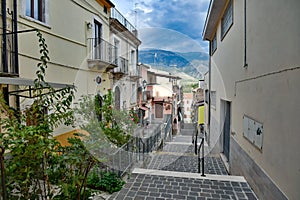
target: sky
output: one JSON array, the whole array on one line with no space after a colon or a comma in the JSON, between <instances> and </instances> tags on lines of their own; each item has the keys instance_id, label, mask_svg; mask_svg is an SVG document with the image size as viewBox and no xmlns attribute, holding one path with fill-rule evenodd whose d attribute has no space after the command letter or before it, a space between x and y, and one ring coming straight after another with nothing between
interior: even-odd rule
<instances>
[{"instance_id":1,"label":"sky","mask_svg":"<svg viewBox=\"0 0 300 200\"><path fill-rule=\"evenodd\" d=\"M110 0L115 4L115 8L118 10L138 29L139 37L142 42L140 49L151 48L158 48L160 49L181 52L203 51L208 52L208 42L202 40L202 32L204 25L210 0Z\"/></svg>"}]
</instances>

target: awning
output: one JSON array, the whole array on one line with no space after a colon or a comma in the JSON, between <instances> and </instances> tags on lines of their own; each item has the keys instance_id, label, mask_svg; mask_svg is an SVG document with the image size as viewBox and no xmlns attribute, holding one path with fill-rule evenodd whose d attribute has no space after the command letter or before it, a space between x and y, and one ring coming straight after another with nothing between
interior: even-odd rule
<instances>
[{"instance_id":1,"label":"awning","mask_svg":"<svg viewBox=\"0 0 300 200\"><path fill-rule=\"evenodd\" d=\"M9 85L14 85L22 87L23 85L24 89L19 88L19 89L14 91L10 91L9 94L26 98L33 98L37 97L33 94L35 89L34 90L35 83L34 85L34 80L16 77L17 78L5 77L0 77L0 84ZM50 91L48 86L49 85L53 88L55 89L55 92L57 92L67 87L75 88L75 86L73 85L57 83L47 82L48 85L46 85L45 84L43 90L43 95L48 94Z\"/></svg>"},{"instance_id":2,"label":"awning","mask_svg":"<svg viewBox=\"0 0 300 200\"><path fill-rule=\"evenodd\" d=\"M146 111L150 108L146 107L142 107L144 106L138 108L145 111Z\"/></svg>"}]
</instances>

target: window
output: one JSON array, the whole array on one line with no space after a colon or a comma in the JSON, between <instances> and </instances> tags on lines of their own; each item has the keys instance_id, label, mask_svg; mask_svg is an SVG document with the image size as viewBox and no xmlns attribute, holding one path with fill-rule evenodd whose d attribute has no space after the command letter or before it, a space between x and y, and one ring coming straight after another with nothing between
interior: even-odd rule
<instances>
[{"instance_id":1,"label":"window","mask_svg":"<svg viewBox=\"0 0 300 200\"><path fill-rule=\"evenodd\" d=\"M224 13L223 17L221 21L221 34L222 40L230 28L233 23L233 7L232 0L230 0L228 5Z\"/></svg>"},{"instance_id":2,"label":"window","mask_svg":"<svg viewBox=\"0 0 300 200\"><path fill-rule=\"evenodd\" d=\"M26 0L26 16L28 16L37 20L42 21L40 22L45 22L45 0Z\"/></svg>"},{"instance_id":3,"label":"window","mask_svg":"<svg viewBox=\"0 0 300 200\"><path fill-rule=\"evenodd\" d=\"M135 51L133 50L131 50L131 57L130 55L131 63L129 63L133 66L131 67L135 67Z\"/></svg>"},{"instance_id":4,"label":"window","mask_svg":"<svg viewBox=\"0 0 300 200\"><path fill-rule=\"evenodd\" d=\"M206 89L205 92L205 103L207 103L208 105L209 99L209 90Z\"/></svg>"},{"instance_id":5,"label":"window","mask_svg":"<svg viewBox=\"0 0 300 200\"><path fill-rule=\"evenodd\" d=\"M106 6L104 6L103 12L107 14L108 10Z\"/></svg>"},{"instance_id":6,"label":"window","mask_svg":"<svg viewBox=\"0 0 300 200\"><path fill-rule=\"evenodd\" d=\"M95 36L94 45L95 48L94 53L95 54L94 57L96 59L103 59L102 48L102 44L101 46L102 38L101 40L102 34L102 24L96 20L94 20L94 38Z\"/></svg>"},{"instance_id":7,"label":"window","mask_svg":"<svg viewBox=\"0 0 300 200\"><path fill-rule=\"evenodd\" d=\"M136 93L136 85L134 84L132 84L132 88L131 93L132 94L131 99L131 103L136 103L137 98Z\"/></svg>"},{"instance_id":8,"label":"window","mask_svg":"<svg viewBox=\"0 0 300 200\"><path fill-rule=\"evenodd\" d=\"M216 110L216 91L211 91L211 107L215 108Z\"/></svg>"},{"instance_id":9,"label":"window","mask_svg":"<svg viewBox=\"0 0 300 200\"><path fill-rule=\"evenodd\" d=\"M210 44L211 46L211 55L216 51L217 47L217 39L216 34L215 34Z\"/></svg>"}]
</instances>

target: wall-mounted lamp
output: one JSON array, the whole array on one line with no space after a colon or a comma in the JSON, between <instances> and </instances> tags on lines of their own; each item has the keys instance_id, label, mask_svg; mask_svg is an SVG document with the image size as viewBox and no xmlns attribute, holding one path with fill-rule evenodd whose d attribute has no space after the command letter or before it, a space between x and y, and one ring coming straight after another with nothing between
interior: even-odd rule
<instances>
[{"instance_id":1,"label":"wall-mounted lamp","mask_svg":"<svg viewBox=\"0 0 300 200\"><path fill-rule=\"evenodd\" d=\"M92 29L93 28L93 24L91 22L87 22L87 27L88 29Z\"/></svg>"},{"instance_id":2,"label":"wall-mounted lamp","mask_svg":"<svg viewBox=\"0 0 300 200\"><path fill-rule=\"evenodd\" d=\"M205 80L204 79L200 79L199 82L198 86L199 88L203 88Z\"/></svg>"}]
</instances>

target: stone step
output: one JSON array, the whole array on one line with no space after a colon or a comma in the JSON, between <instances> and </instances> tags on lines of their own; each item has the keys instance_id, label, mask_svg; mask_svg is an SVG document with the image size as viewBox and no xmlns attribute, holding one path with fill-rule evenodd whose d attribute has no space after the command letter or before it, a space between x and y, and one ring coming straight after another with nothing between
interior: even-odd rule
<instances>
[{"instance_id":1,"label":"stone step","mask_svg":"<svg viewBox=\"0 0 300 200\"><path fill-rule=\"evenodd\" d=\"M174 171L170 171L151 169L135 168L132 173L135 174L144 174L160 176L174 177L185 178L201 179L208 180L226 181L237 182L242 182L246 183L247 182L243 176L222 175L209 174L205 174L205 176L201 176L201 174L197 173L180 172Z\"/></svg>"},{"instance_id":2,"label":"stone step","mask_svg":"<svg viewBox=\"0 0 300 200\"><path fill-rule=\"evenodd\" d=\"M143 169L135 168L130 178L121 191L112 195L110 199L124 200L125 199L202 199L244 199L255 200L257 199L255 195L244 178L240 176L230 176L208 175L203 178L200 174L196 174L177 172Z\"/></svg>"}]
</instances>

